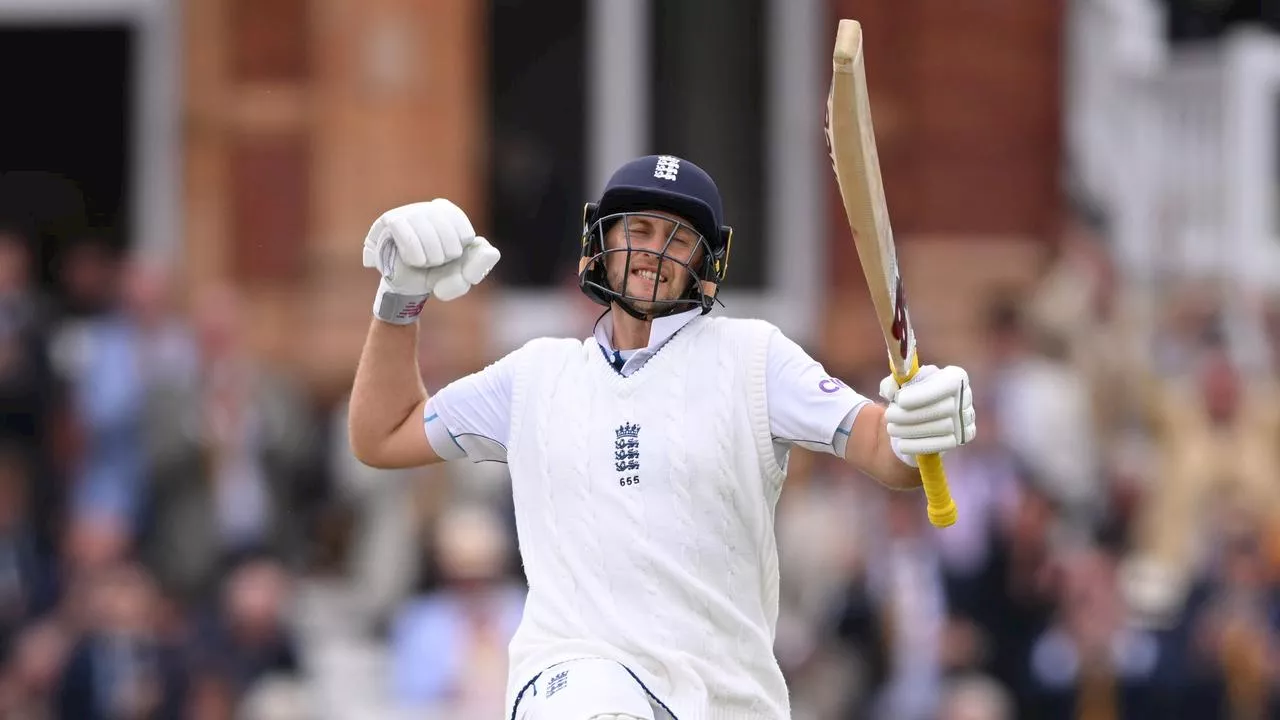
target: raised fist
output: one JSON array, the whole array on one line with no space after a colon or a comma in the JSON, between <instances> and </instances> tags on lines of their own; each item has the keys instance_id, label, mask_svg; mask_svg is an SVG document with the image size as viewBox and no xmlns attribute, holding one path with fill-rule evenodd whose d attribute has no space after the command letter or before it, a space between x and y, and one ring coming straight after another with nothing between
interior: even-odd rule
<instances>
[{"instance_id":1,"label":"raised fist","mask_svg":"<svg viewBox=\"0 0 1280 720\"><path fill-rule=\"evenodd\" d=\"M430 296L446 301L460 297L487 275L500 259L500 253L482 237L477 237L467 215L450 200L438 198L431 201L410 204L387 211L373 223L364 241L363 266L377 269L382 277L374 307L374 314L388 322L406 324L413 322Z\"/></svg>"}]
</instances>

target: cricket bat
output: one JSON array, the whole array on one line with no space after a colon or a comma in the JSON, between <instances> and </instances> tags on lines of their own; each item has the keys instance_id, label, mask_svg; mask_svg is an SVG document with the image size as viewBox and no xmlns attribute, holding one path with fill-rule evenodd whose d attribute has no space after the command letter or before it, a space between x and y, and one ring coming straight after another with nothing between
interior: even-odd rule
<instances>
[{"instance_id":1,"label":"cricket bat","mask_svg":"<svg viewBox=\"0 0 1280 720\"><path fill-rule=\"evenodd\" d=\"M833 56L833 77L828 100L825 129L832 164L858 255L888 350L892 375L900 385L911 379L919 369L916 344L897 263L895 247L878 159L865 73L862 28L857 21L842 18L839 22ZM928 516L933 526L946 527L956 523L957 511L949 490L940 455L916 456L928 502Z\"/></svg>"}]
</instances>

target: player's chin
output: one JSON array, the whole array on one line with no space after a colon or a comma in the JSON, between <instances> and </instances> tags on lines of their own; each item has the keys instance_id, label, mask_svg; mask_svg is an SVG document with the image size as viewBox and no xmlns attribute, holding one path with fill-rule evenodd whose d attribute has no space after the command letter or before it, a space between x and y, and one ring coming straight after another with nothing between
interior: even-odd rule
<instances>
[{"instance_id":1,"label":"player's chin","mask_svg":"<svg viewBox=\"0 0 1280 720\"><path fill-rule=\"evenodd\" d=\"M625 295L621 298L634 310L644 315L660 315L675 311L687 309L694 306L686 302L682 302L675 298L661 298L654 300L652 294L648 295Z\"/></svg>"},{"instance_id":2,"label":"player's chin","mask_svg":"<svg viewBox=\"0 0 1280 720\"><path fill-rule=\"evenodd\" d=\"M651 315L655 315L665 313L671 310L675 307L676 303L669 301L657 301L636 299L630 296L627 300L631 307L642 314Z\"/></svg>"}]
</instances>

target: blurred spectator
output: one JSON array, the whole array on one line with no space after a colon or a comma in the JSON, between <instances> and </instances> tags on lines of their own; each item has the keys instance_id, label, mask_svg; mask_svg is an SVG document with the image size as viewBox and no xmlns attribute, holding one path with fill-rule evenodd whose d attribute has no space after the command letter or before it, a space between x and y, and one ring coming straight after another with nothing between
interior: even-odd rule
<instances>
[{"instance_id":1,"label":"blurred spectator","mask_svg":"<svg viewBox=\"0 0 1280 720\"><path fill-rule=\"evenodd\" d=\"M864 516L874 511L868 496L877 491L873 482L838 458L825 454L795 452L790 462L808 461L810 468L801 483L791 480L777 507L777 529L780 565L784 579L780 591L775 651L793 694L793 715L798 718L839 716L849 705L860 705L868 692L872 674L882 672L865 641L869 635L853 616L861 612L865 595L864 576L868 544L861 534L849 534L850 527L859 527ZM877 637L875 657L879 658Z\"/></svg>"},{"instance_id":2,"label":"blurred spectator","mask_svg":"<svg viewBox=\"0 0 1280 720\"><path fill-rule=\"evenodd\" d=\"M193 675L190 697L186 716L194 720L235 720L237 716L237 699L228 680L213 670L201 671L197 670Z\"/></svg>"},{"instance_id":3,"label":"blurred spectator","mask_svg":"<svg viewBox=\"0 0 1280 720\"><path fill-rule=\"evenodd\" d=\"M29 498L37 531L42 542L52 543L62 499L57 475L56 446L60 409L60 391L48 350L48 311L34 284L33 250L30 239L10 228L0 227L0 441L10 442L23 449L31 464Z\"/></svg>"},{"instance_id":4,"label":"blurred spectator","mask_svg":"<svg viewBox=\"0 0 1280 720\"><path fill-rule=\"evenodd\" d=\"M295 679L284 677L270 677L264 679L256 685L245 699L240 716L248 720L312 720L317 717L317 710L305 686Z\"/></svg>"},{"instance_id":5,"label":"blurred spectator","mask_svg":"<svg viewBox=\"0 0 1280 720\"><path fill-rule=\"evenodd\" d=\"M1054 611L1055 589L1052 562L1063 535L1057 531L1060 515L1050 495L1044 492L1032 475L1023 483L1013 515L1000 529L991 562L985 573L987 577L985 601L973 620L982 630L984 645L981 666L1012 691L1021 717L1027 716L1026 700L1029 683L1029 659L1034 639L1048 623Z\"/></svg>"},{"instance_id":6,"label":"blurred spectator","mask_svg":"<svg viewBox=\"0 0 1280 720\"><path fill-rule=\"evenodd\" d=\"M831 615L832 632L839 640L852 666L847 675L847 689L846 710L840 714L855 718L870 717L877 689L883 686L889 670L888 664L889 642L886 636L888 630L878 605L873 598L865 571L850 575L846 585L837 596L834 611Z\"/></svg>"},{"instance_id":7,"label":"blurred spectator","mask_svg":"<svg viewBox=\"0 0 1280 720\"><path fill-rule=\"evenodd\" d=\"M1154 682L1161 649L1152 634L1129 625L1115 582L1115 560L1102 551L1087 549L1067 553L1062 560L1057 592L1058 610L1051 625L1036 640L1030 656L1031 712L1026 716L1045 719L1106 718L1117 720L1138 720L1167 716L1167 706L1158 703L1163 699L1155 690Z\"/></svg>"},{"instance_id":8,"label":"blurred spectator","mask_svg":"<svg viewBox=\"0 0 1280 720\"><path fill-rule=\"evenodd\" d=\"M51 608L55 602L57 577L55 560L36 536L27 498L32 481L29 472L30 458L12 441L0 442L0 658L9 651L12 638L21 631L24 624Z\"/></svg>"},{"instance_id":9,"label":"blurred spectator","mask_svg":"<svg viewBox=\"0 0 1280 720\"><path fill-rule=\"evenodd\" d=\"M73 513L107 514L119 517L133 532L141 525L146 500L142 484L147 474L143 430L147 392L160 385L190 383L194 373L195 359L193 343L182 322L173 313L174 300L166 269L135 257L124 265L119 276L111 275L111 295L94 296L102 313L83 321L64 326L57 343L59 363L71 387L73 405L83 438L81 458L75 480Z\"/></svg>"},{"instance_id":10,"label":"blurred spectator","mask_svg":"<svg viewBox=\"0 0 1280 720\"><path fill-rule=\"evenodd\" d=\"M438 588L408 602L394 621L391 635L394 696L403 705L440 710L448 707L448 717L496 717L503 713L507 667L507 646L523 615L524 589L505 580L510 542L498 517L485 506L461 506L452 508L439 520L437 545L441 582Z\"/></svg>"},{"instance_id":11,"label":"blurred spectator","mask_svg":"<svg viewBox=\"0 0 1280 720\"><path fill-rule=\"evenodd\" d=\"M1161 292L1157 300L1160 306L1158 316L1151 319L1154 346L1152 354L1154 361L1152 366L1161 378L1175 379L1195 373L1200 365L1203 352L1207 347L1222 344L1225 335L1221 314L1221 295L1211 283L1189 281L1180 283Z\"/></svg>"},{"instance_id":12,"label":"blurred spectator","mask_svg":"<svg viewBox=\"0 0 1280 720\"><path fill-rule=\"evenodd\" d=\"M1272 374L1280 377L1280 294L1276 294L1267 301L1263 310L1263 320L1264 328L1270 347L1270 358L1272 362Z\"/></svg>"},{"instance_id":13,"label":"blurred spectator","mask_svg":"<svg viewBox=\"0 0 1280 720\"><path fill-rule=\"evenodd\" d=\"M64 628L54 621L43 621L26 627L18 638L6 666L0 697L0 716L17 720L42 720L55 717L55 692L69 652L71 638Z\"/></svg>"},{"instance_id":14,"label":"blurred spectator","mask_svg":"<svg viewBox=\"0 0 1280 720\"><path fill-rule=\"evenodd\" d=\"M1087 376L1067 363L1067 346L1064 339L1029 324L1018 298L1004 298L993 304L988 320L988 347L992 396L991 412L995 417L997 439L1044 481L1044 488L1061 507L1073 529L1089 534L1101 521L1106 509L1106 496L1101 483L1100 460L1094 430L1094 413Z\"/></svg>"},{"instance_id":15,"label":"blurred spectator","mask_svg":"<svg viewBox=\"0 0 1280 720\"><path fill-rule=\"evenodd\" d=\"M1250 378L1247 392L1226 348L1217 343L1204 349L1195 376L1164 379L1153 401L1152 415L1160 459L1135 528L1135 562L1146 567L1146 575L1162 578L1172 587L1153 596L1178 604L1203 563L1208 560L1207 551L1216 516L1247 510L1259 517L1267 534L1280 529L1280 484L1275 481L1275 468L1280 466L1280 389L1274 379L1256 375ZM1155 614L1167 614L1167 607L1141 608Z\"/></svg>"},{"instance_id":16,"label":"blurred spectator","mask_svg":"<svg viewBox=\"0 0 1280 720\"><path fill-rule=\"evenodd\" d=\"M94 316L109 308L114 298L118 278L119 262L115 252L102 237L91 234L86 234L74 238L62 249L58 257L57 278L61 301L60 315L78 317Z\"/></svg>"},{"instance_id":17,"label":"blurred spectator","mask_svg":"<svg viewBox=\"0 0 1280 720\"><path fill-rule=\"evenodd\" d=\"M68 525L61 558L61 569L64 577L70 580L90 579L117 564L129 560L134 548L128 526L117 516L109 514L79 514Z\"/></svg>"},{"instance_id":18,"label":"blurred spectator","mask_svg":"<svg viewBox=\"0 0 1280 720\"><path fill-rule=\"evenodd\" d=\"M194 381L161 380L149 395L143 434L149 451L151 509L144 553L165 586L187 601L214 590L218 567L225 557L247 549L268 548L291 565L302 560L301 535L305 521L295 509L303 503L298 489L317 469L318 434L304 398L291 381L255 360L244 342L245 324L240 297L228 286L206 290L196 302L194 317L199 353Z\"/></svg>"},{"instance_id":19,"label":"blurred spectator","mask_svg":"<svg viewBox=\"0 0 1280 720\"><path fill-rule=\"evenodd\" d=\"M293 577L279 561L265 555L250 554L236 563L226 577L218 604L200 622L194 637L194 653L199 674L204 680L225 688L237 702L250 692L258 681L269 676L291 676L300 672L299 652L292 630L287 624L287 617L293 606Z\"/></svg>"},{"instance_id":20,"label":"blurred spectator","mask_svg":"<svg viewBox=\"0 0 1280 720\"><path fill-rule=\"evenodd\" d=\"M1141 387L1132 382L1144 353L1143 342L1150 338L1139 315L1136 292L1126 287L1108 247L1105 220L1096 209L1076 202L1055 245L1044 275L1026 297L1024 324L1062 348L1067 364L1086 380L1092 416L1091 432L1099 463L1108 463L1128 448L1134 401Z\"/></svg>"},{"instance_id":21,"label":"blurred spectator","mask_svg":"<svg viewBox=\"0 0 1280 720\"><path fill-rule=\"evenodd\" d=\"M90 592L90 626L74 646L60 680L57 695L58 717L91 720L138 720L155 717L176 717L181 712L186 688L185 675L177 648L161 634L158 590L150 576L138 565L119 565L96 574Z\"/></svg>"},{"instance_id":22,"label":"blurred spectator","mask_svg":"<svg viewBox=\"0 0 1280 720\"><path fill-rule=\"evenodd\" d=\"M1193 697L1201 713L1215 712L1234 718L1280 717L1280 580L1265 554L1257 524L1248 514L1240 514L1223 524L1215 554L1214 570L1204 576L1194 592L1189 614L1190 636L1186 651L1188 667L1197 672L1200 692Z\"/></svg>"},{"instance_id":23,"label":"blurred spectator","mask_svg":"<svg viewBox=\"0 0 1280 720\"><path fill-rule=\"evenodd\" d=\"M348 402L346 398L336 404L330 426L330 471L344 501L352 506L355 516L349 556L349 571L353 588L358 595L364 617L359 619L371 630L384 628L394 610L413 590L421 563L421 545L416 538L418 521L413 494L414 485L419 474L411 470L382 470L368 467L358 461L351 452L348 437Z\"/></svg>"},{"instance_id":24,"label":"blurred spectator","mask_svg":"<svg viewBox=\"0 0 1280 720\"><path fill-rule=\"evenodd\" d=\"M933 535L929 532L922 495L918 493L888 493L883 525L877 528L879 537L871 550L868 572L870 594L884 628L887 657L887 672L884 685L875 703L874 717L891 717L906 720L931 720L936 717L940 701L944 667L944 652L961 650L945 642L948 611L941 565Z\"/></svg>"},{"instance_id":25,"label":"blurred spectator","mask_svg":"<svg viewBox=\"0 0 1280 720\"><path fill-rule=\"evenodd\" d=\"M1005 590L992 575L1010 527L1014 521L1022 499L1022 477L1019 464L1011 452L996 440L1001 435L998 414L988 413L976 439L966 448L966 452L947 459L947 471L952 494L958 507L965 507L965 522L936 532L938 548L952 616L956 620L987 625L997 620L989 613Z\"/></svg>"},{"instance_id":26,"label":"blurred spectator","mask_svg":"<svg viewBox=\"0 0 1280 720\"><path fill-rule=\"evenodd\" d=\"M984 676L968 675L959 677L949 682L944 692L939 720L1014 720L1014 705L1007 690L993 679Z\"/></svg>"}]
</instances>

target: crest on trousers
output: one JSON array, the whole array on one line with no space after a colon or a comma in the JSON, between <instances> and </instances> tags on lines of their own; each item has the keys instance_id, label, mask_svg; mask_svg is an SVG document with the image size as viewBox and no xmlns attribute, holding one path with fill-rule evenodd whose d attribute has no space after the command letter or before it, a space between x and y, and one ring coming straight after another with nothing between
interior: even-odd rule
<instances>
[{"instance_id":1,"label":"crest on trousers","mask_svg":"<svg viewBox=\"0 0 1280 720\"><path fill-rule=\"evenodd\" d=\"M550 678L547 684L546 697L550 698L558 692L566 687L569 673L567 669Z\"/></svg>"},{"instance_id":2,"label":"crest on trousers","mask_svg":"<svg viewBox=\"0 0 1280 720\"><path fill-rule=\"evenodd\" d=\"M632 474L619 477L619 485L623 487L639 484L638 470L640 469L639 460L639 441L640 425L633 423L625 423L616 429L615 434L616 438L614 455L616 472Z\"/></svg>"}]
</instances>

